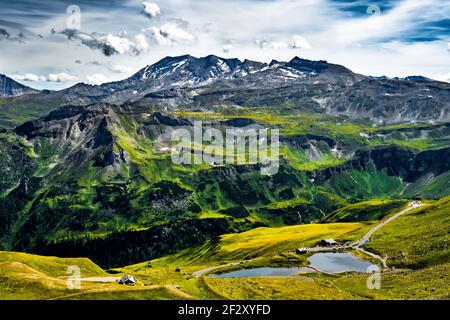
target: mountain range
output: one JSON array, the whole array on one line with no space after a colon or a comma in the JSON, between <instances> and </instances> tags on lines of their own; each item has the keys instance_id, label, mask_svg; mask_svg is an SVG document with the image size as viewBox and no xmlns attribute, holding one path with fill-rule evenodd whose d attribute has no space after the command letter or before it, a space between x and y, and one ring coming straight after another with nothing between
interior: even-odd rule
<instances>
[{"instance_id":1,"label":"mountain range","mask_svg":"<svg viewBox=\"0 0 450 320\"><path fill-rule=\"evenodd\" d=\"M450 117L450 84L431 80L417 76L390 79L385 77L372 77L356 74L345 67L321 61L311 61L296 57L288 62L273 61L269 64L247 60L226 59L211 55L200 58L185 55L177 57L168 57L150 66L147 66L125 80L98 85L77 84L72 87L55 92L43 91L38 93L3 76L0 97L23 95L2 100L0 106L1 125L11 127L37 116L43 116L60 106L67 104L84 105L100 102L141 106L145 105L160 110L188 109L195 110L214 110L226 108L277 106L281 108L290 107L293 113L304 112L347 116L353 118L364 118L383 123L390 123L416 121L448 121Z\"/></svg>"},{"instance_id":2,"label":"mountain range","mask_svg":"<svg viewBox=\"0 0 450 320\"><path fill-rule=\"evenodd\" d=\"M356 74L343 66L295 58L288 62L273 61L269 64L210 56L199 58L186 56L168 57L139 71L128 79L96 86L81 83L60 91L32 91L4 77L0 102L0 249L31 252L49 255L89 257L104 267L121 266L160 257L210 240L215 241L222 234L243 231L264 226L284 226L322 221L340 209L357 203L382 199L387 201L416 199L437 200L450 195L450 84L419 77L400 79L375 78ZM163 139L176 128L192 131L196 119L223 132L230 128L277 128L280 133L280 164L278 172L271 176L261 176L259 163L216 165L211 163L180 165L172 162L170 150ZM20 93L9 88L22 88Z\"/></svg>"}]
</instances>

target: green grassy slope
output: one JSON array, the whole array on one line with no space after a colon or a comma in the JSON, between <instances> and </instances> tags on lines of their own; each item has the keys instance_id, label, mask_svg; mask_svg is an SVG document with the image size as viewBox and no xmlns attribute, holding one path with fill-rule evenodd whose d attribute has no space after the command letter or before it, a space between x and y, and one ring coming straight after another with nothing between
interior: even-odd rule
<instances>
[{"instance_id":1,"label":"green grassy slope","mask_svg":"<svg viewBox=\"0 0 450 320\"><path fill-rule=\"evenodd\" d=\"M80 267L81 274L84 276L105 276L108 274L97 265L87 258L64 258L50 257L14 252L0 251L0 264L17 263L25 264L39 272L41 272L54 277L62 277L67 276L67 270L68 266L76 265L76 266Z\"/></svg>"},{"instance_id":2,"label":"green grassy slope","mask_svg":"<svg viewBox=\"0 0 450 320\"><path fill-rule=\"evenodd\" d=\"M0 299L215 299L219 298L234 299L448 299L449 256L447 227L450 223L448 216L450 201L449 197L439 201L427 203L424 207L413 210L395 220L378 231L372 238L368 249L388 256L388 265L398 268L381 274L381 290L367 290L367 275L350 273L331 277L323 274L309 274L296 278L252 278L226 279L202 277L198 278L193 277L194 271L231 262L245 262L234 267L227 267L221 271L236 268L276 265L306 265L305 257L292 253L297 248L315 245L322 239L332 237L341 242L351 242L365 234L375 222L358 222L313 224L275 228L259 228L237 234L226 234L214 241L207 241L202 245L183 250L176 254L146 262L117 269L118 275L129 273L135 275L140 283L132 288L111 283L82 283L82 291L71 291L66 288L67 265L80 265L83 276L111 276L87 259L64 259L9 252L0 252ZM372 219L380 218L384 207L389 215L402 209L401 201L373 201L351 205L335 214L336 217L354 218L357 214ZM403 267L415 268L411 270L398 269ZM369 205L368 211L363 210L365 204Z\"/></svg>"},{"instance_id":3,"label":"green grassy slope","mask_svg":"<svg viewBox=\"0 0 450 320\"><path fill-rule=\"evenodd\" d=\"M338 278L332 279L324 277L323 281L330 282L338 289L367 299L381 299L385 300L392 299L405 299L409 300L424 299L432 300L439 299L446 300L450 299L449 293L450 289L449 280L450 282L450 264L447 263L418 270L401 270L384 273L381 276L381 288L376 290L367 288L367 275L346 275Z\"/></svg>"},{"instance_id":4,"label":"green grassy slope","mask_svg":"<svg viewBox=\"0 0 450 320\"><path fill-rule=\"evenodd\" d=\"M135 287L124 286L114 283L88 282L82 281L79 289L69 289L67 285L68 266L79 266L81 273L81 278L101 278L119 277L123 274L108 274L87 258L65 258L49 257L13 252L0 252L0 300L60 299L69 300L86 300L131 299L135 300L154 299L192 299L189 295L179 290L173 285L164 285L144 286L141 282Z\"/></svg>"},{"instance_id":5,"label":"green grassy slope","mask_svg":"<svg viewBox=\"0 0 450 320\"><path fill-rule=\"evenodd\" d=\"M411 211L402 216L375 233L368 246L369 249L373 250L389 257L388 264L392 266L412 268L416 269L450 262L450 248L449 244L450 238L449 228L450 224L450 196L439 201Z\"/></svg>"},{"instance_id":6,"label":"green grassy slope","mask_svg":"<svg viewBox=\"0 0 450 320\"><path fill-rule=\"evenodd\" d=\"M365 201L347 205L341 208L330 214L321 221L324 222L341 222L364 221L379 220L393 212L397 212L402 207L408 203L408 201L398 200L368 200L370 201Z\"/></svg>"},{"instance_id":7,"label":"green grassy slope","mask_svg":"<svg viewBox=\"0 0 450 320\"><path fill-rule=\"evenodd\" d=\"M180 266L200 264L211 264L257 258L269 258L293 252L296 248L312 246L319 243L323 238L334 238L338 241L343 242L351 242L362 236L372 224L368 222L364 223L313 224L275 228L259 228L236 234L227 234L222 236L216 241L208 241L204 245L191 248L181 251L179 253L151 261L151 265L156 266Z\"/></svg>"}]
</instances>

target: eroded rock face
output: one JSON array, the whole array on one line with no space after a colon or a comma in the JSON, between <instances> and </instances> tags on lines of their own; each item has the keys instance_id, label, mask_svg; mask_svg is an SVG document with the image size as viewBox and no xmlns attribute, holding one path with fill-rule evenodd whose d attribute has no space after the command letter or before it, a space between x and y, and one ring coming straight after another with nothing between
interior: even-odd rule
<instances>
[{"instance_id":1,"label":"eroded rock face","mask_svg":"<svg viewBox=\"0 0 450 320\"><path fill-rule=\"evenodd\" d=\"M189 120L182 118L178 118L159 112L155 112L150 116L148 122L147 120L145 124L150 126L154 125L161 126L161 125L166 126L178 127L179 126L192 126L193 124Z\"/></svg>"},{"instance_id":2,"label":"eroded rock face","mask_svg":"<svg viewBox=\"0 0 450 320\"><path fill-rule=\"evenodd\" d=\"M24 94L33 93L37 93L38 91L36 90L21 84L5 76L0 74L0 97L8 97L19 96Z\"/></svg>"},{"instance_id":3,"label":"eroded rock face","mask_svg":"<svg viewBox=\"0 0 450 320\"><path fill-rule=\"evenodd\" d=\"M32 173L35 168L35 163L33 158L28 153L29 149L25 146L17 139L9 139L9 136L0 136L0 194L1 194L18 185L26 184L25 180L32 176ZM26 185L23 186L26 190Z\"/></svg>"},{"instance_id":4,"label":"eroded rock face","mask_svg":"<svg viewBox=\"0 0 450 320\"><path fill-rule=\"evenodd\" d=\"M120 109L115 106L100 103L84 107L78 106L66 106L52 112L46 117L26 123L16 128L16 134L24 137L32 143L38 152L42 152L45 147L50 143L52 153L48 157L58 159L55 170L62 170L72 168L91 161L93 166L103 168L116 165L127 161L127 156L126 151L116 146L116 137L112 134L113 127L113 123L118 120L116 112Z\"/></svg>"},{"instance_id":5,"label":"eroded rock face","mask_svg":"<svg viewBox=\"0 0 450 320\"><path fill-rule=\"evenodd\" d=\"M387 79L381 79L367 78L350 86L345 87L328 95L325 112L332 114L340 114L347 115L353 118L369 118L375 121L390 123L397 122L420 121L430 120L437 121L446 121L450 120L450 84L430 81L418 81Z\"/></svg>"},{"instance_id":6,"label":"eroded rock face","mask_svg":"<svg viewBox=\"0 0 450 320\"><path fill-rule=\"evenodd\" d=\"M327 168L318 172L309 172L308 176L315 179L317 183L324 182L329 179L335 174L353 169L364 171L372 168L378 170L387 170L387 174L391 176L400 177L407 182L413 182L423 175L431 173L435 176L439 175L450 170L450 148L420 152L413 152L409 150L394 146L380 147L374 149L360 150L356 152L353 160L347 162L343 165Z\"/></svg>"}]
</instances>

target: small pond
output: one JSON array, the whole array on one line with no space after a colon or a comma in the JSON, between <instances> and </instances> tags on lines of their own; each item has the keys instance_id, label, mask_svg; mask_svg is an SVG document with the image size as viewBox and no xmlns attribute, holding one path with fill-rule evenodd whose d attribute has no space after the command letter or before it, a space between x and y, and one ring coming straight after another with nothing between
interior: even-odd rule
<instances>
[{"instance_id":1,"label":"small pond","mask_svg":"<svg viewBox=\"0 0 450 320\"><path fill-rule=\"evenodd\" d=\"M249 277L282 276L291 276L295 275L300 272L314 272L314 270L310 268L305 267L301 268L297 267L259 267L261 268L244 269L230 272L221 274L213 274L209 275L210 277L227 278L238 278Z\"/></svg>"},{"instance_id":2,"label":"small pond","mask_svg":"<svg viewBox=\"0 0 450 320\"><path fill-rule=\"evenodd\" d=\"M209 277L226 278L260 277L281 276L293 276L302 272L316 272L316 269L323 272L330 273L337 273L346 271L350 271L366 273L368 268L376 265L360 259L348 253L342 253L328 252L326 253L317 253L308 258L311 267L263 267L233 271L221 274L210 274Z\"/></svg>"},{"instance_id":3,"label":"small pond","mask_svg":"<svg viewBox=\"0 0 450 320\"><path fill-rule=\"evenodd\" d=\"M342 253L329 252L325 253L317 253L308 258L310 265L322 272L331 273L337 273L341 272L350 271L365 273L368 272L368 267L376 267L376 265L358 258L353 255L349 253Z\"/></svg>"}]
</instances>

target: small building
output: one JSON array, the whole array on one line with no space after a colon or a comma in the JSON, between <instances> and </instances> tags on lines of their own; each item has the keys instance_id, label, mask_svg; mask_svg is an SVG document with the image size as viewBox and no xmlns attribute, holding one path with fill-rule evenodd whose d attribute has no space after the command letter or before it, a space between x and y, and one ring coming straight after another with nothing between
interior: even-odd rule
<instances>
[{"instance_id":1,"label":"small building","mask_svg":"<svg viewBox=\"0 0 450 320\"><path fill-rule=\"evenodd\" d=\"M125 275L119 280L119 284L128 285L134 286L136 283L136 281L134 277L128 274Z\"/></svg>"},{"instance_id":2,"label":"small building","mask_svg":"<svg viewBox=\"0 0 450 320\"><path fill-rule=\"evenodd\" d=\"M337 243L334 239L330 238L322 240L320 244L324 246L336 246L337 244Z\"/></svg>"},{"instance_id":3,"label":"small building","mask_svg":"<svg viewBox=\"0 0 450 320\"><path fill-rule=\"evenodd\" d=\"M306 254L308 251L308 249L303 247L302 248L298 248L295 250L296 254Z\"/></svg>"}]
</instances>

